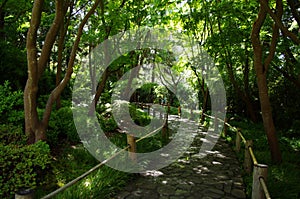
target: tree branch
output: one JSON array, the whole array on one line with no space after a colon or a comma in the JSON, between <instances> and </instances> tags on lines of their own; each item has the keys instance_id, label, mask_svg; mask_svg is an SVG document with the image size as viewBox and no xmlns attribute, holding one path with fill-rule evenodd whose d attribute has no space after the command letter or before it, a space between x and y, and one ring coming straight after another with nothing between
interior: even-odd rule
<instances>
[{"instance_id":1,"label":"tree branch","mask_svg":"<svg viewBox=\"0 0 300 199\"><path fill-rule=\"evenodd\" d=\"M276 71L277 71L282 74L285 78L292 82L294 85L300 89L300 81L298 80L294 77L289 74L284 70L274 64L272 64L272 65Z\"/></svg>"},{"instance_id":2,"label":"tree branch","mask_svg":"<svg viewBox=\"0 0 300 199\"><path fill-rule=\"evenodd\" d=\"M61 0L56 0L55 4L56 10L56 14L53 22L46 36L43 47L42 48L41 55L38 62L38 79L40 78L44 71L46 67L48 60L50 56L51 51L55 41L58 34L59 28L63 21L64 17L64 10L63 1Z\"/></svg>"},{"instance_id":3,"label":"tree branch","mask_svg":"<svg viewBox=\"0 0 300 199\"><path fill-rule=\"evenodd\" d=\"M279 28L277 24L275 23L274 22L273 29L271 44L269 49L269 53L264 63L265 70L267 71L274 57L276 49L277 41L279 37ZM281 0L276 0L276 15L278 19L282 19L281 18L283 14L283 5Z\"/></svg>"},{"instance_id":4,"label":"tree branch","mask_svg":"<svg viewBox=\"0 0 300 199\"><path fill-rule=\"evenodd\" d=\"M300 27L300 17L298 13L297 9L295 5L294 0L287 0L288 5L290 6L293 17L294 17Z\"/></svg>"},{"instance_id":5,"label":"tree branch","mask_svg":"<svg viewBox=\"0 0 300 199\"><path fill-rule=\"evenodd\" d=\"M41 17L42 9L44 1L42 0L35 0L34 3L32 11L32 17L30 23L30 27L27 33L26 46L27 52L28 68L28 80L33 82L37 82L37 71L38 67L37 62L37 49L36 45L37 39L37 31L39 27L41 21Z\"/></svg>"},{"instance_id":6,"label":"tree branch","mask_svg":"<svg viewBox=\"0 0 300 199\"><path fill-rule=\"evenodd\" d=\"M260 38L260 31L266 18L266 13L262 7L263 6L260 6L257 19L255 21L252 28L251 35L251 40L253 48L254 58L254 62L262 63L262 48ZM257 67L256 71L260 71L263 73L265 72L264 68L258 69ZM258 64L254 64L257 66L258 66Z\"/></svg>"},{"instance_id":7,"label":"tree branch","mask_svg":"<svg viewBox=\"0 0 300 199\"><path fill-rule=\"evenodd\" d=\"M66 86L70 80L71 76L73 72L73 68L77 51L78 49L82 34L83 34L83 29L85 25L90 17L95 11L99 4L100 0L96 0L94 4L87 14L84 17L82 21L79 26L76 38L73 46L71 52L70 58L68 64L66 73L63 79L60 83L51 93L49 97L47 102L45 111L43 115L43 122L46 124L49 120L51 113L52 106L54 102L61 93Z\"/></svg>"},{"instance_id":8,"label":"tree branch","mask_svg":"<svg viewBox=\"0 0 300 199\"><path fill-rule=\"evenodd\" d=\"M260 3L263 7L269 14L276 24L278 26L285 36L289 37L293 42L299 45L300 44L300 40L298 39L297 35L296 35L288 30L288 28L284 26L282 22L278 17L270 8L266 0L260 0Z\"/></svg>"}]
</instances>

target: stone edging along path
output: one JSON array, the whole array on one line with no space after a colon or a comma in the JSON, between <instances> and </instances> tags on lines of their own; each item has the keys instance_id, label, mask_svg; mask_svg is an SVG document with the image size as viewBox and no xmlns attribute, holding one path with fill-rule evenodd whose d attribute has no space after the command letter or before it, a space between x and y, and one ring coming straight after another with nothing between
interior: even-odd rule
<instances>
[{"instance_id":1,"label":"stone edging along path","mask_svg":"<svg viewBox=\"0 0 300 199\"><path fill-rule=\"evenodd\" d=\"M147 199L215 199L220 198L224 199L239 198L246 198L245 189L242 178L240 165L232 148L221 138L218 141L214 147L205 158L200 158L198 154L202 143L205 132L199 132L188 151L180 158L175 162L168 166L158 171L148 171L130 183L118 194L112 198L119 199L136 199L138 198Z\"/></svg>"}]
</instances>

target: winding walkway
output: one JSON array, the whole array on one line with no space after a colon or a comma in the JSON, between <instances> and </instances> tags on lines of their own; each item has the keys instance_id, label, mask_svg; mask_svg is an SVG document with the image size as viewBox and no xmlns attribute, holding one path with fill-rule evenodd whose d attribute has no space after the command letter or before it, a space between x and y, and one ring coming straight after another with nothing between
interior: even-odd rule
<instances>
[{"instance_id":1,"label":"winding walkway","mask_svg":"<svg viewBox=\"0 0 300 199\"><path fill-rule=\"evenodd\" d=\"M231 148L224 140L220 138L214 147L205 158L200 158L198 154L202 143L205 132L199 131L188 151L174 163L158 171L151 171L141 174L138 178L131 182L118 194L113 198L118 199L135 199L139 198L146 199L213 199L221 198L223 199L242 198L246 198L240 165L237 160L235 153Z\"/></svg>"}]
</instances>

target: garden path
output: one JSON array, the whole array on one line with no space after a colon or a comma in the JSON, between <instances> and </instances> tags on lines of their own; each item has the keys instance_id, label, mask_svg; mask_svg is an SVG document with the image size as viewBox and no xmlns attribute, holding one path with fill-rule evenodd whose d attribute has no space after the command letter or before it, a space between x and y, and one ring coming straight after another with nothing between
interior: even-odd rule
<instances>
[{"instance_id":1,"label":"garden path","mask_svg":"<svg viewBox=\"0 0 300 199\"><path fill-rule=\"evenodd\" d=\"M241 174L242 170L241 169L235 153L229 145L220 137L212 150L208 151L208 155L202 158L199 155L199 151L204 139L206 132L199 129L188 151L175 162L168 166L157 171L149 171L140 175L139 177L131 182L118 194L113 198L118 199L172 199L215 199L220 198L224 199L239 198L246 198L245 189Z\"/></svg>"}]
</instances>

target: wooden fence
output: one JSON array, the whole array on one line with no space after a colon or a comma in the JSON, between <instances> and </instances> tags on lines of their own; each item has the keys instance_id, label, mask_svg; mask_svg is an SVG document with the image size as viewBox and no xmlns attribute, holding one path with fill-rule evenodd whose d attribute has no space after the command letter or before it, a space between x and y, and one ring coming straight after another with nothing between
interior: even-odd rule
<instances>
[{"instance_id":1,"label":"wooden fence","mask_svg":"<svg viewBox=\"0 0 300 199\"><path fill-rule=\"evenodd\" d=\"M268 170L268 166L264 164L259 164L254 154L253 149L253 141L251 140L246 140L239 129L237 129L236 132L236 151L240 153L241 146L241 142L243 142L245 147L244 152L244 168L247 173L251 173L253 170L252 189L252 199L261 199L265 198L267 199L271 199L269 192L266 185Z\"/></svg>"},{"instance_id":2,"label":"wooden fence","mask_svg":"<svg viewBox=\"0 0 300 199\"><path fill-rule=\"evenodd\" d=\"M271 199L266 183L267 177L267 172L268 166L263 164L259 164L254 154L253 149L253 144L252 140L246 140L242 134L240 129L231 126L226 120L224 121L218 118L216 118L206 114L204 115L215 120L215 124L217 120L224 122L224 132L226 135L227 127L231 128L232 130L236 132L236 136L235 147L237 152L240 152L241 148L241 143L244 143L245 147L244 154L245 152L244 159L244 168L247 173L251 173L253 170L252 195L252 199L261 199L265 198L267 199ZM130 157L132 161L137 161L135 156L136 148L137 143L146 138L154 134L160 130L167 127L168 115L171 106L167 105L168 109L166 116L166 121L164 126L136 140L134 136L127 133L127 141L128 145L124 148L116 153L112 156L104 161L100 163L83 174L60 188L49 194L43 197L42 199L46 199L51 198L76 183L90 174L94 171L100 168L108 162L127 150L133 152ZM150 110L151 104L139 104L139 106L146 107L150 115ZM178 107L178 114L180 115L181 110Z\"/></svg>"},{"instance_id":3,"label":"wooden fence","mask_svg":"<svg viewBox=\"0 0 300 199\"><path fill-rule=\"evenodd\" d=\"M168 110L165 116L166 120L165 125L155 130L140 138L136 140L134 136L127 132L121 132L127 134L127 143L128 145L124 148L116 153L112 156L89 170L80 176L73 180L56 190L41 198L44 199L49 199L73 185L90 174L94 171L100 168L108 162L127 150L133 153L129 153L129 157L132 161L136 162L137 161L136 156L136 149L137 143L150 136L158 132L158 131L167 127L168 119L168 114L170 110L170 106L168 104ZM139 105L143 107L141 108L147 108L149 115L150 113L150 109L151 105L147 104L141 104Z\"/></svg>"}]
</instances>

